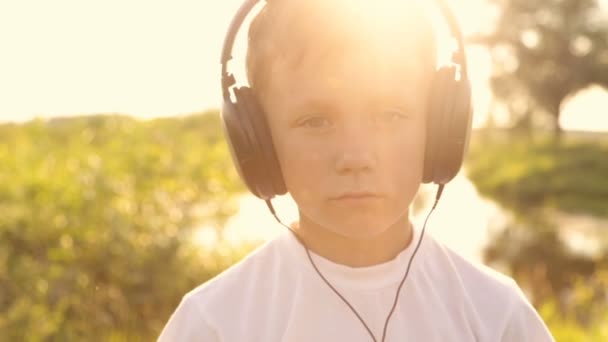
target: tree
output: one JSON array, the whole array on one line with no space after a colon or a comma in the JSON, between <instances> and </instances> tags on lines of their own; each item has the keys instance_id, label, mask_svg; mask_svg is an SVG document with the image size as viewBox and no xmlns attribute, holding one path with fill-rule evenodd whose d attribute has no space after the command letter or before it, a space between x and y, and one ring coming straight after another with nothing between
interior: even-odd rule
<instances>
[{"instance_id":1,"label":"tree","mask_svg":"<svg viewBox=\"0 0 608 342\"><path fill-rule=\"evenodd\" d=\"M481 33L470 37L470 42L488 46L496 68L491 82L494 93L509 109L517 122L524 126L532 124L532 116L536 113L548 114L552 120L554 133L559 136L562 130L559 122L560 110L566 98L580 90L594 84L608 88L608 15L605 10L601 10L597 0L487 0L499 9L500 15L492 33Z\"/></svg>"}]
</instances>

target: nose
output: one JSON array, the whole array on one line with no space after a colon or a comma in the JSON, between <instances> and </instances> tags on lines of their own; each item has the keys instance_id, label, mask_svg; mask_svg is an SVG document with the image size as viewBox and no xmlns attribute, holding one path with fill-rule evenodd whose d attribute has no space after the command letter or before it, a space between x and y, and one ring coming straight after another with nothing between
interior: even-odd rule
<instances>
[{"instance_id":1,"label":"nose","mask_svg":"<svg viewBox=\"0 0 608 342\"><path fill-rule=\"evenodd\" d=\"M377 160L373 136L374 132L365 123L359 123L343 126L342 132L339 136L337 157L336 162L336 170L340 173L357 173L363 171L369 171L375 168Z\"/></svg>"}]
</instances>

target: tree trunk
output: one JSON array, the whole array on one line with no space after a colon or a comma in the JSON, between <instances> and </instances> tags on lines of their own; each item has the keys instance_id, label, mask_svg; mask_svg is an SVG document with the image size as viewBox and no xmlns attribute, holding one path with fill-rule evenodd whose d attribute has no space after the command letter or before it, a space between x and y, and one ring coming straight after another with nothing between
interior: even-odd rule
<instances>
[{"instance_id":1,"label":"tree trunk","mask_svg":"<svg viewBox=\"0 0 608 342\"><path fill-rule=\"evenodd\" d=\"M564 97L563 95L561 98L557 99L552 107L552 112L554 120L553 123L553 137L554 139L557 144L561 143L563 135L563 130L560 123L561 105L563 101Z\"/></svg>"},{"instance_id":2,"label":"tree trunk","mask_svg":"<svg viewBox=\"0 0 608 342\"><path fill-rule=\"evenodd\" d=\"M559 142L562 140L563 134L563 130L560 124L559 119L559 115L558 115L553 118L555 118L553 128L553 135L556 141Z\"/></svg>"}]
</instances>

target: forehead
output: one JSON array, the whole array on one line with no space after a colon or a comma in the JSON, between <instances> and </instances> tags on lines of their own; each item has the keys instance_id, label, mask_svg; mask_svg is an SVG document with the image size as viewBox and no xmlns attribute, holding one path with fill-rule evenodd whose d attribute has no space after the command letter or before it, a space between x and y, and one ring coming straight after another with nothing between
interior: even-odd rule
<instances>
[{"instance_id":1,"label":"forehead","mask_svg":"<svg viewBox=\"0 0 608 342\"><path fill-rule=\"evenodd\" d=\"M414 59L401 56L380 56L367 53L352 53L339 60L304 59L296 68L285 65L277 68L268 82L267 87L266 106L281 112L285 109L297 107L314 106L336 106L344 102L355 104L382 104L383 102L395 104L396 101L405 102L409 105L421 105L426 96L428 90L430 79L428 72L417 63Z\"/></svg>"},{"instance_id":2,"label":"forehead","mask_svg":"<svg viewBox=\"0 0 608 342\"><path fill-rule=\"evenodd\" d=\"M360 13L361 9L358 11L335 8L331 9L318 5L310 5L314 10L304 13L292 13L288 16L278 16L276 22L268 23L267 29L271 28L275 31L268 35L262 45L271 63L276 65L287 64L295 65L304 60L311 62L340 62L346 59L360 58L368 63L372 60L387 62L391 57L393 64L411 63L415 61L421 65L435 64L435 44L434 30L428 17L418 10L400 8L390 15L378 16L378 13ZM408 1L393 1L400 3L408 3ZM327 4L333 1L322 1ZM376 8L369 4L368 8ZM310 4L317 1L310 0ZM348 0L356 2L360 0Z\"/></svg>"}]
</instances>

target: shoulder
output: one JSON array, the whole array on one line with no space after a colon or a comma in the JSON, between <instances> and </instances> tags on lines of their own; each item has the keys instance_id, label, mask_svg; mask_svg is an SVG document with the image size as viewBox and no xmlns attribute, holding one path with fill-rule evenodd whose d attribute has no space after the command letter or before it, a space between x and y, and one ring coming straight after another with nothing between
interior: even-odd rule
<instances>
[{"instance_id":1,"label":"shoulder","mask_svg":"<svg viewBox=\"0 0 608 342\"><path fill-rule=\"evenodd\" d=\"M502 332L500 341L552 341L552 338L546 326L519 286L512 278L476 261L467 259L435 239L430 238L427 248L427 256L425 264L429 264L436 274L435 276L443 278L445 284L440 287L463 304L465 310L475 317L473 325L477 325L480 331L484 331L487 327L492 326L495 333Z\"/></svg>"},{"instance_id":2,"label":"shoulder","mask_svg":"<svg viewBox=\"0 0 608 342\"><path fill-rule=\"evenodd\" d=\"M508 342L525 341L535 341L548 342L555 341L546 325L536 310L526 298L520 288L515 285L514 292L514 299L506 321L506 325L500 341Z\"/></svg>"},{"instance_id":3,"label":"shoulder","mask_svg":"<svg viewBox=\"0 0 608 342\"><path fill-rule=\"evenodd\" d=\"M219 306L224 306L227 301L232 301L239 297L245 297L257 287L268 280L269 275L281 268L283 256L283 252L279 245L280 239L276 238L261 245L244 258L213 278L189 292L184 296L189 300L196 303L203 308L207 308Z\"/></svg>"},{"instance_id":4,"label":"shoulder","mask_svg":"<svg viewBox=\"0 0 608 342\"><path fill-rule=\"evenodd\" d=\"M446 277L450 278L452 285L461 287L469 292L477 294L486 294L493 297L498 295L501 298L515 296L518 292L518 286L512 278L475 260L472 260L464 257L449 247L431 236L428 237L426 249L426 257L425 264L438 276Z\"/></svg>"},{"instance_id":5,"label":"shoulder","mask_svg":"<svg viewBox=\"0 0 608 342\"><path fill-rule=\"evenodd\" d=\"M217 329L210 324L207 318L200 309L197 303L186 295L182 299L176 310L172 314L169 320L166 324L157 340L159 342L186 341L193 341L202 340L211 342L220 341Z\"/></svg>"},{"instance_id":6,"label":"shoulder","mask_svg":"<svg viewBox=\"0 0 608 342\"><path fill-rule=\"evenodd\" d=\"M268 281L270 275L280 273L279 267L282 269L280 239L276 238L261 245L243 259L216 276L185 294L163 331L158 341L182 341L197 340L216 341L225 331L224 325L228 322L238 325L240 318L253 314L259 300L264 294L272 291L273 282ZM208 338L202 340L200 336L204 336Z\"/></svg>"}]
</instances>

